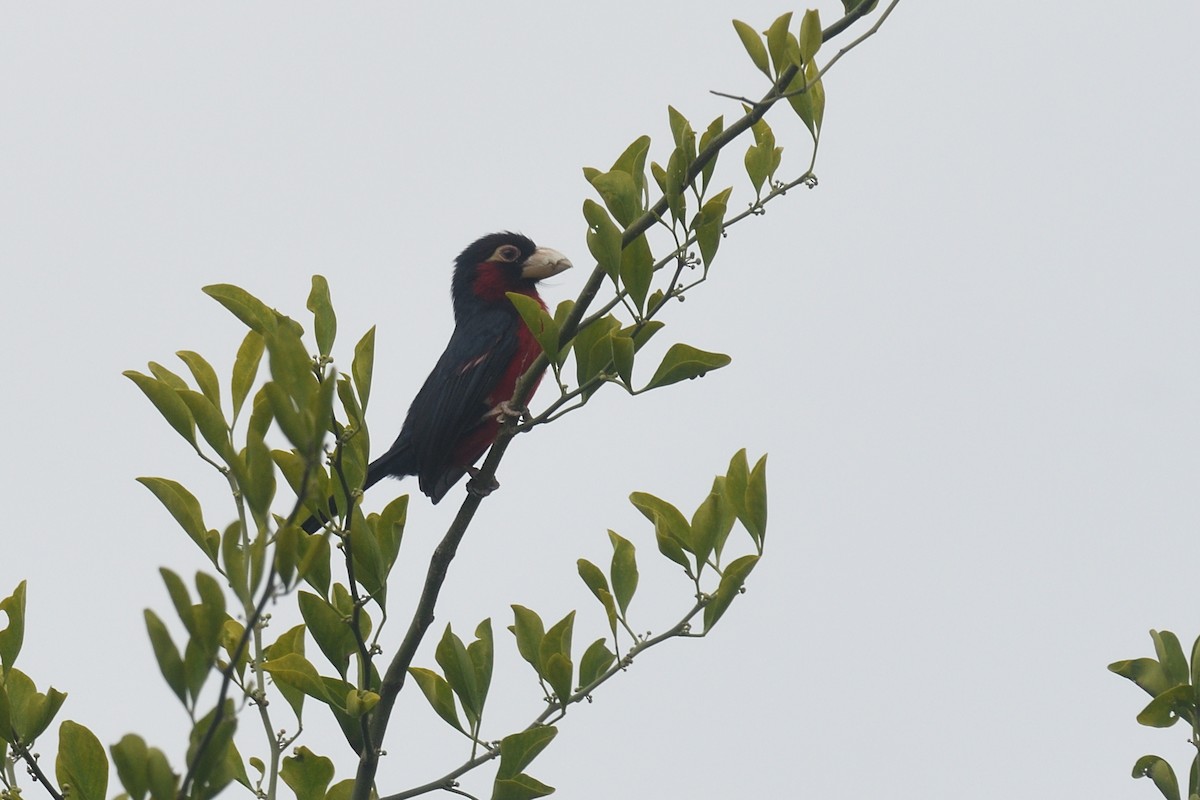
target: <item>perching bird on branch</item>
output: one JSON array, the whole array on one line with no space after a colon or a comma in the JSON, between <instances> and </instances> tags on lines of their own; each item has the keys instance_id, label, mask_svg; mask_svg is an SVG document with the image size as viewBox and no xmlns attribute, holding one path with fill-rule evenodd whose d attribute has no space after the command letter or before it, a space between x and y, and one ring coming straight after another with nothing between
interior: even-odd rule
<instances>
[{"instance_id":1,"label":"perching bird on branch","mask_svg":"<svg viewBox=\"0 0 1200 800\"><path fill-rule=\"evenodd\" d=\"M518 413L509 405L517 380L542 351L505 293L523 293L542 303L535 284L573 266L569 260L556 250L538 247L524 235L506 232L486 235L469 246L456 258L451 288L455 327L446 349L412 402L402 428L392 447L369 465L363 488L369 488L385 477L418 476L420 489L436 504L472 467L496 439L503 416ZM321 521L313 516L303 527L311 532L319 528Z\"/></svg>"}]
</instances>

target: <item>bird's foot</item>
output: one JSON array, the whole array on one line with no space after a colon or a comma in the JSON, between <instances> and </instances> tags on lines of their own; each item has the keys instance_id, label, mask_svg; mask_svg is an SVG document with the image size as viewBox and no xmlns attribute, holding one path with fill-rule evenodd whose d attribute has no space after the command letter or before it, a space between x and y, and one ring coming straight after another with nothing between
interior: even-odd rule
<instances>
[{"instance_id":1,"label":"bird's foot","mask_svg":"<svg viewBox=\"0 0 1200 800\"><path fill-rule=\"evenodd\" d=\"M523 406L518 406L512 403L510 399L501 402L487 413L486 417L494 417L500 422L504 422L506 418L518 419L528 414L528 408Z\"/></svg>"},{"instance_id":2,"label":"bird's foot","mask_svg":"<svg viewBox=\"0 0 1200 800\"><path fill-rule=\"evenodd\" d=\"M480 479L481 469L474 467L470 467L467 471L471 478L466 487L468 492L473 495L479 497L486 497L500 487L500 483L493 477L486 481Z\"/></svg>"}]
</instances>

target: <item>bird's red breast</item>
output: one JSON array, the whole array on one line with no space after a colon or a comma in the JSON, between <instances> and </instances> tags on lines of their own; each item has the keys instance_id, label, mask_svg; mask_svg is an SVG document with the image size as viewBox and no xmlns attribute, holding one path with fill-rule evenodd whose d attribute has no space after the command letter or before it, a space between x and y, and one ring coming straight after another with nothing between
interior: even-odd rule
<instances>
[{"instance_id":1,"label":"bird's red breast","mask_svg":"<svg viewBox=\"0 0 1200 800\"><path fill-rule=\"evenodd\" d=\"M486 397L486 403L489 410L512 398L518 380L542 352L532 332L518 317L515 321L517 345L514 354L497 382ZM472 466L495 440L500 428L500 420L494 415L489 414L473 429L466 433L455 446L450 462L459 466ZM482 298L491 301L498 296L508 302L504 292L514 291L510 281L505 280L503 274L491 264L483 264L471 288ZM545 309L545 304L533 287L524 287L516 290L533 298ZM532 398L542 380L541 375L530 390L527 400Z\"/></svg>"}]
</instances>

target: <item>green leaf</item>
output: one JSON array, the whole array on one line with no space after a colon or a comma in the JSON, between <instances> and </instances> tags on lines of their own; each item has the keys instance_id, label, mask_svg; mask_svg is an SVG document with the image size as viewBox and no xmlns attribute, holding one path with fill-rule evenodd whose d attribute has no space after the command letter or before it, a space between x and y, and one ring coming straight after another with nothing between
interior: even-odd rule
<instances>
[{"instance_id":1,"label":"green leaf","mask_svg":"<svg viewBox=\"0 0 1200 800\"><path fill-rule=\"evenodd\" d=\"M172 427L194 447L198 444L195 436L195 424L190 411L175 389L166 383L132 370L121 373L135 383Z\"/></svg>"},{"instance_id":2,"label":"green leaf","mask_svg":"<svg viewBox=\"0 0 1200 800\"><path fill-rule=\"evenodd\" d=\"M552 726L538 726L504 737L501 741L500 747L501 759L497 774L497 779L509 779L517 776L535 759L556 736L558 730Z\"/></svg>"},{"instance_id":3,"label":"green leaf","mask_svg":"<svg viewBox=\"0 0 1200 800\"><path fill-rule=\"evenodd\" d=\"M326 657L342 677L345 678L350 655L356 651L357 645L353 632L344 615L323 598L309 592L300 592L298 599L299 608L310 634Z\"/></svg>"},{"instance_id":4,"label":"green leaf","mask_svg":"<svg viewBox=\"0 0 1200 800\"><path fill-rule=\"evenodd\" d=\"M542 676L542 672L539 651L545 634L544 625L539 615L535 612L525 607L514 604L512 608L514 613L514 625L509 628L514 634L520 655Z\"/></svg>"},{"instance_id":5,"label":"green leaf","mask_svg":"<svg viewBox=\"0 0 1200 800\"><path fill-rule=\"evenodd\" d=\"M596 565L583 558L577 560L577 567L580 577L603 606L612 632L615 640L617 628L617 610L614 598L608 587L608 583L603 572Z\"/></svg>"},{"instance_id":6,"label":"green leaf","mask_svg":"<svg viewBox=\"0 0 1200 800\"><path fill-rule=\"evenodd\" d=\"M581 387L607 368L612 346L605 340L620 328L620 323L610 314L578 329L574 341L574 349L577 371L577 381Z\"/></svg>"},{"instance_id":7,"label":"green leaf","mask_svg":"<svg viewBox=\"0 0 1200 800\"><path fill-rule=\"evenodd\" d=\"M372 378L376 329L373 325L356 345L351 371L363 411L367 408Z\"/></svg>"},{"instance_id":8,"label":"green leaf","mask_svg":"<svg viewBox=\"0 0 1200 800\"><path fill-rule=\"evenodd\" d=\"M510 778L495 778L491 800L531 800L551 794L555 789L523 773Z\"/></svg>"},{"instance_id":9,"label":"green leaf","mask_svg":"<svg viewBox=\"0 0 1200 800\"><path fill-rule=\"evenodd\" d=\"M659 549L666 557L683 567L690 577L694 577L689 560L684 553L685 549L691 553L691 531L689 522L674 505L653 495L642 492L635 492L630 495L630 501L654 524L656 538Z\"/></svg>"},{"instance_id":10,"label":"green leaf","mask_svg":"<svg viewBox=\"0 0 1200 800\"><path fill-rule=\"evenodd\" d=\"M0 739L7 740L17 738L26 743L33 742L46 730L66 699L66 694L50 687L45 694L38 692L33 681L18 669L13 668L8 671L0 690L6 697L7 713L0 713ZM9 726L11 722L11 737L8 730Z\"/></svg>"},{"instance_id":11,"label":"green leaf","mask_svg":"<svg viewBox=\"0 0 1200 800\"><path fill-rule=\"evenodd\" d=\"M646 299L653 276L654 268L654 258L644 233L626 246L622 253L620 271L621 283L624 287L639 310L644 310Z\"/></svg>"},{"instance_id":12,"label":"green leaf","mask_svg":"<svg viewBox=\"0 0 1200 800\"><path fill-rule=\"evenodd\" d=\"M329 356L336 334L336 317L331 301L328 283L324 276L318 275L313 275L311 281L311 288L306 307L314 316L314 330L319 352L322 356Z\"/></svg>"},{"instance_id":13,"label":"green leaf","mask_svg":"<svg viewBox=\"0 0 1200 800\"><path fill-rule=\"evenodd\" d=\"M703 376L708 372L728 365L731 361L730 357L723 354L704 351L686 344L678 343L671 346L648 384L640 392Z\"/></svg>"},{"instance_id":14,"label":"green leaf","mask_svg":"<svg viewBox=\"0 0 1200 800\"><path fill-rule=\"evenodd\" d=\"M1200 687L1200 636L1195 641L1191 652L1190 683L1195 687ZM0 604L1 609L3 604ZM1197 756L1200 757L1200 752Z\"/></svg>"},{"instance_id":15,"label":"green leaf","mask_svg":"<svg viewBox=\"0 0 1200 800\"><path fill-rule=\"evenodd\" d=\"M179 786L179 776L172 770L166 757L159 748L150 748L147 763L147 773L150 795L153 800L176 800Z\"/></svg>"},{"instance_id":16,"label":"green leaf","mask_svg":"<svg viewBox=\"0 0 1200 800\"><path fill-rule=\"evenodd\" d=\"M494 641L490 617L480 622L474 632L476 639L466 648L475 676L475 682L479 695L479 715L481 716L490 686L492 676L494 659Z\"/></svg>"},{"instance_id":17,"label":"green leaf","mask_svg":"<svg viewBox=\"0 0 1200 800\"><path fill-rule=\"evenodd\" d=\"M422 668L410 667L409 672L423 692L434 711L445 721L460 731L465 732L459 720L454 702L454 696L449 683L434 671Z\"/></svg>"},{"instance_id":18,"label":"green leaf","mask_svg":"<svg viewBox=\"0 0 1200 800\"><path fill-rule=\"evenodd\" d=\"M185 362L204 396L208 399L213 406L219 409L221 400L218 378L214 369L202 356L192 351L183 350L176 353L179 358Z\"/></svg>"},{"instance_id":19,"label":"green leaf","mask_svg":"<svg viewBox=\"0 0 1200 800\"><path fill-rule=\"evenodd\" d=\"M797 37L789 32L785 40L785 51L790 65L797 67L802 67L804 63L803 55Z\"/></svg>"},{"instance_id":20,"label":"green leaf","mask_svg":"<svg viewBox=\"0 0 1200 800\"><path fill-rule=\"evenodd\" d=\"M1196 715L1196 701L1193 687L1186 685L1178 685L1157 696L1138 714L1137 721L1142 725L1161 728L1170 727L1181 717L1189 721Z\"/></svg>"},{"instance_id":21,"label":"green leaf","mask_svg":"<svg viewBox=\"0 0 1200 800\"><path fill-rule=\"evenodd\" d=\"M726 566L717 589L704 609L704 628L705 632L709 631L726 611L733 600L741 591L744 582L756 564L759 557L755 555L748 555L737 559Z\"/></svg>"},{"instance_id":22,"label":"green leaf","mask_svg":"<svg viewBox=\"0 0 1200 800\"><path fill-rule=\"evenodd\" d=\"M636 347L632 338L620 331L616 331L609 340L612 354L612 361L618 375L626 388L632 390L632 371Z\"/></svg>"},{"instance_id":23,"label":"green leaf","mask_svg":"<svg viewBox=\"0 0 1200 800\"><path fill-rule=\"evenodd\" d=\"M243 646L239 652L238 647L244 632L244 626L239 622L231 618L227 618L221 628L220 645L240 676L249 662L248 648Z\"/></svg>"},{"instance_id":24,"label":"green leaf","mask_svg":"<svg viewBox=\"0 0 1200 800\"><path fill-rule=\"evenodd\" d=\"M643 195L645 191L645 165L648 151L651 141L649 136L643 135L634 140L616 160L612 167L612 171L620 171L630 174L634 181L636 190L639 196Z\"/></svg>"},{"instance_id":25,"label":"green leaf","mask_svg":"<svg viewBox=\"0 0 1200 800\"><path fill-rule=\"evenodd\" d=\"M751 145L747 150L743 160L747 174L755 190L756 197L760 197L762 187L766 180L769 167L767 151L757 145Z\"/></svg>"},{"instance_id":26,"label":"green leaf","mask_svg":"<svg viewBox=\"0 0 1200 800\"><path fill-rule=\"evenodd\" d=\"M1132 777L1136 778L1149 777L1159 790L1166 800L1180 800L1180 793L1177 779L1171 766L1159 756L1147 755L1137 760L1132 771Z\"/></svg>"},{"instance_id":27,"label":"green leaf","mask_svg":"<svg viewBox=\"0 0 1200 800\"><path fill-rule=\"evenodd\" d=\"M176 481L155 477L138 477L137 481L148 488L166 508L180 526L215 565L216 562L219 537L214 531L211 537L203 521L201 508L197 499L184 487Z\"/></svg>"},{"instance_id":28,"label":"green leaf","mask_svg":"<svg viewBox=\"0 0 1200 800\"><path fill-rule=\"evenodd\" d=\"M1153 641L1158 658L1171 685L1186 684L1189 680L1189 672L1188 663L1177 636L1169 631L1160 631L1151 630L1150 635Z\"/></svg>"},{"instance_id":29,"label":"green leaf","mask_svg":"<svg viewBox=\"0 0 1200 800\"><path fill-rule=\"evenodd\" d=\"M575 614L573 610L548 630L542 640L539 650L539 661L542 675L550 685L560 702L565 704L571 696L573 665L570 658L573 623Z\"/></svg>"},{"instance_id":30,"label":"green leaf","mask_svg":"<svg viewBox=\"0 0 1200 800\"><path fill-rule=\"evenodd\" d=\"M271 675L279 683L286 684L323 703L330 703L331 699L327 692L323 681L314 666L301 653L292 652L270 659L262 664L262 668Z\"/></svg>"},{"instance_id":31,"label":"green leaf","mask_svg":"<svg viewBox=\"0 0 1200 800\"><path fill-rule=\"evenodd\" d=\"M819 11L815 9L810 9L805 12L801 22L799 40L800 55L804 63L810 63L819 50L823 41L823 37Z\"/></svg>"},{"instance_id":32,"label":"green leaf","mask_svg":"<svg viewBox=\"0 0 1200 800\"><path fill-rule=\"evenodd\" d=\"M271 453L264 440L248 432L246 449L241 453L245 464L245 473L241 480L241 489L253 515L260 524L265 525L277 487L276 481L275 466Z\"/></svg>"},{"instance_id":33,"label":"green leaf","mask_svg":"<svg viewBox=\"0 0 1200 800\"><path fill-rule=\"evenodd\" d=\"M652 175L661 192L666 193L667 185L667 179L666 170L656 162L652 162L650 166Z\"/></svg>"},{"instance_id":34,"label":"green leaf","mask_svg":"<svg viewBox=\"0 0 1200 800\"><path fill-rule=\"evenodd\" d=\"M771 77L767 50L758 32L751 26L744 22L734 19L733 25L747 53L750 57L755 67L762 72L769 78Z\"/></svg>"},{"instance_id":35,"label":"green leaf","mask_svg":"<svg viewBox=\"0 0 1200 800\"><path fill-rule=\"evenodd\" d=\"M197 635L196 623L191 596L183 579L177 574L168 568L160 567L159 571L176 612L191 637Z\"/></svg>"},{"instance_id":36,"label":"green leaf","mask_svg":"<svg viewBox=\"0 0 1200 800\"><path fill-rule=\"evenodd\" d=\"M819 71L814 63L810 62L804 70L799 70L784 90L788 95L788 102L807 127L814 138L818 137L823 120L825 105L825 95L822 81L818 79Z\"/></svg>"},{"instance_id":37,"label":"green leaf","mask_svg":"<svg viewBox=\"0 0 1200 800\"><path fill-rule=\"evenodd\" d=\"M435 650L435 657L451 688L458 697L468 718L470 725L474 729L481 715L482 709L481 695L477 685L474 666L461 639L455 635L449 623Z\"/></svg>"},{"instance_id":38,"label":"green leaf","mask_svg":"<svg viewBox=\"0 0 1200 800\"><path fill-rule=\"evenodd\" d=\"M202 291L217 301L249 327L260 334L265 334L275 329L277 325L275 312L244 290L239 287L228 284L217 284L203 287Z\"/></svg>"},{"instance_id":39,"label":"green leaf","mask_svg":"<svg viewBox=\"0 0 1200 800\"><path fill-rule=\"evenodd\" d=\"M690 123L681 113L672 106L668 106L669 126L677 149L681 151L684 161L683 168L685 172L696 156L695 135Z\"/></svg>"},{"instance_id":40,"label":"green leaf","mask_svg":"<svg viewBox=\"0 0 1200 800\"><path fill-rule=\"evenodd\" d=\"M608 649L604 637L595 641L585 650L580 663L580 689L585 689L606 672L616 660L615 655Z\"/></svg>"},{"instance_id":41,"label":"green leaf","mask_svg":"<svg viewBox=\"0 0 1200 800\"><path fill-rule=\"evenodd\" d=\"M23 579L16 587L11 595L0 601L0 612L5 613L6 625L0 632L0 677L12 667L22 647L25 625L26 595L26 583Z\"/></svg>"},{"instance_id":42,"label":"green leaf","mask_svg":"<svg viewBox=\"0 0 1200 800\"><path fill-rule=\"evenodd\" d=\"M261 335L255 331L251 330L247 334L239 348L234 362L231 387L233 406L233 416L237 417L257 375L258 369L264 349L264 341Z\"/></svg>"},{"instance_id":43,"label":"green leaf","mask_svg":"<svg viewBox=\"0 0 1200 800\"><path fill-rule=\"evenodd\" d=\"M284 633L273 643L265 649L266 660L277 660L286 655L294 653L303 656L305 637L305 626L297 625ZM298 720L302 719L303 702L305 697L303 691L288 684L280 682L276 683L276 687L291 707Z\"/></svg>"},{"instance_id":44,"label":"green leaf","mask_svg":"<svg viewBox=\"0 0 1200 800\"><path fill-rule=\"evenodd\" d=\"M110 747L110 752L121 784L131 800L143 800L149 789L148 763L149 751L145 742L140 736L133 734L126 734L117 744Z\"/></svg>"},{"instance_id":45,"label":"green leaf","mask_svg":"<svg viewBox=\"0 0 1200 800\"><path fill-rule=\"evenodd\" d=\"M622 329L618 332L620 336L628 336L633 340L635 352L639 351L658 331L665 327L665 323L658 320L646 320L640 324L634 324ZM655 304L652 299L649 305L653 308Z\"/></svg>"},{"instance_id":46,"label":"green leaf","mask_svg":"<svg viewBox=\"0 0 1200 800\"><path fill-rule=\"evenodd\" d=\"M790 63L786 53L786 42L793 12L787 12L775 20L766 33L767 41L767 47L776 74L781 73Z\"/></svg>"},{"instance_id":47,"label":"green leaf","mask_svg":"<svg viewBox=\"0 0 1200 800\"><path fill-rule=\"evenodd\" d=\"M744 503L745 513L742 521L761 552L765 538L768 511L767 502L766 470L767 456L764 454L755 465L748 476Z\"/></svg>"},{"instance_id":48,"label":"green leaf","mask_svg":"<svg viewBox=\"0 0 1200 800\"><path fill-rule=\"evenodd\" d=\"M531 332L548 359L557 363L559 354L559 340L560 332L557 325L544 306L538 299L525 294L514 292L507 292L506 294Z\"/></svg>"},{"instance_id":49,"label":"green leaf","mask_svg":"<svg viewBox=\"0 0 1200 800\"><path fill-rule=\"evenodd\" d=\"M298 800L324 800L327 787L334 776L334 764L330 759L316 754L303 745L294 750L295 756L284 756L280 775L285 783L292 789Z\"/></svg>"},{"instance_id":50,"label":"green leaf","mask_svg":"<svg viewBox=\"0 0 1200 800\"><path fill-rule=\"evenodd\" d=\"M347 778L333 785L328 791L324 800L351 800L356 782L354 778Z\"/></svg>"},{"instance_id":51,"label":"green leaf","mask_svg":"<svg viewBox=\"0 0 1200 800\"><path fill-rule=\"evenodd\" d=\"M583 214L588 225L587 244L589 251L599 264L614 282L618 279L621 260L622 240L621 230L614 224L608 213L601 205L590 199L585 199L583 206Z\"/></svg>"},{"instance_id":52,"label":"green leaf","mask_svg":"<svg viewBox=\"0 0 1200 800\"><path fill-rule=\"evenodd\" d=\"M226 700L219 720L216 707L194 725L190 734L187 760L192 766L192 775L200 797L212 797L234 779L239 771L244 773L240 758L233 759L236 754L233 738L237 720L232 700ZM207 741L202 751L200 745Z\"/></svg>"},{"instance_id":53,"label":"green leaf","mask_svg":"<svg viewBox=\"0 0 1200 800\"><path fill-rule=\"evenodd\" d=\"M318 447L314 447L312 432L306 423L302 413L281 385L275 382L265 384L263 389L269 401L272 413L280 429L291 444L303 457L310 458L315 461Z\"/></svg>"},{"instance_id":54,"label":"green leaf","mask_svg":"<svg viewBox=\"0 0 1200 800\"><path fill-rule=\"evenodd\" d=\"M623 618L637 587L639 576L634 545L610 529L608 534L613 547L613 554L610 569L613 593Z\"/></svg>"},{"instance_id":55,"label":"green leaf","mask_svg":"<svg viewBox=\"0 0 1200 800\"><path fill-rule=\"evenodd\" d=\"M686 218L686 197L684 193L687 187L687 174L688 160L682 149L677 147L670 156L666 170L666 186L665 193L673 222L678 223Z\"/></svg>"},{"instance_id":56,"label":"green leaf","mask_svg":"<svg viewBox=\"0 0 1200 800\"><path fill-rule=\"evenodd\" d=\"M722 499L716 492L710 492L697 508L691 520L692 542L696 559L697 575L702 571L706 561L715 549L721 530L721 524L726 515L721 507Z\"/></svg>"},{"instance_id":57,"label":"green leaf","mask_svg":"<svg viewBox=\"0 0 1200 800\"><path fill-rule=\"evenodd\" d=\"M328 594L330 579L330 552L329 537L320 533L308 535L303 547L305 552L297 567L297 571L314 589L323 594Z\"/></svg>"},{"instance_id":58,"label":"green leaf","mask_svg":"<svg viewBox=\"0 0 1200 800\"><path fill-rule=\"evenodd\" d=\"M721 241L724 229L724 218L727 212L727 202L731 192L731 188L727 188L711 198L704 204L694 220L692 225L701 254L706 268L711 266Z\"/></svg>"},{"instance_id":59,"label":"green leaf","mask_svg":"<svg viewBox=\"0 0 1200 800\"><path fill-rule=\"evenodd\" d=\"M228 426L219 409L215 406L202 394L189 389L177 391L192 415L197 427L206 441L227 465L235 459L231 445Z\"/></svg>"},{"instance_id":60,"label":"green leaf","mask_svg":"<svg viewBox=\"0 0 1200 800\"><path fill-rule=\"evenodd\" d=\"M1161 665L1157 660L1148 658L1119 661L1108 665L1109 670L1132 681L1145 691L1152 696L1156 696L1173 687Z\"/></svg>"},{"instance_id":61,"label":"green leaf","mask_svg":"<svg viewBox=\"0 0 1200 800\"><path fill-rule=\"evenodd\" d=\"M722 476L716 476L713 482L712 493L719 498L717 505L718 515L716 537L714 547L716 562L720 563L725 544L737 518L737 512L734 499L730 495L726 478Z\"/></svg>"},{"instance_id":62,"label":"green leaf","mask_svg":"<svg viewBox=\"0 0 1200 800\"><path fill-rule=\"evenodd\" d=\"M635 180L629 173L617 170L593 175L588 179L601 197L605 205L619 224L624 228L629 226L641 211L640 200Z\"/></svg>"},{"instance_id":63,"label":"green leaf","mask_svg":"<svg viewBox=\"0 0 1200 800\"><path fill-rule=\"evenodd\" d=\"M160 381L172 388L177 390L190 388L186 381L180 376L157 362L151 361L148 364L151 374Z\"/></svg>"},{"instance_id":64,"label":"green leaf","mask_svg":"<svg viewBox=\"0 0 1200 800\"><path fill-rule=\"evenodd\" d=\"M87 728L68 719L59 726L59 746L55 767L55 775L60 785L73 800L106 800L109 767L104 749L97 737Z\"/></svg>"},{"instance_id":65,"label":"green leaf","mask_svg":"<svg viewBox=\"0 0 1200 800\"><path fill-rule=\"evenodd\" d=\"M744 518L746 514L745 507L745 499L749 473L748 461L745 448L741 448L732 458L726 473L725 489L739 517Z\"/></svg>"},{"instance_id":66,"label":"green leaf","mask_svg":"<svg viewBox=\"0 0 1200 800\"><path fill-rule=\"evenodd\" d=\"M724 130L723 115L715 118L701 136L698 147L700 152L704 152L708 147ZM702 169L701 174L701 194L706 191L718 160L718 154L714 153Z\"/></svg>"},{"instance_id":67,"label":"green leaf","mask_svg":"<svg viewBox=\"0 0 1200 800\"><path fill-rule=\"evenodd\" d=\"M378 519L375 524L376 534L379 544L385 579L394 565L398 556L398 552L401 546L406 523L409 495L402 495L389 502L380 513Z\"/></svg>"},{"instance_id":68,"label":"green leaf","mask_svg":"<svg viewBox=\"0 0 1200 800\"><path fill-rule=\"evenodd\" d=\"M197 571L196 582L200 604L193 612L196 620L196 638L202 642L205 648L215 652L219 644L221 628L227 618L225 597L220 584L213 576Z\"/></svg>"},{"instance_id":69,"label":"green leaf","mask_svg":"<svg viewBox=\"0 0 1200 800\"><path fill-rule=\"evenodd\" d=\"M155 657L165 681L181 702L186 703L186 686L183 661L164 623L151 609L145 609L144 614L147 630Z\"/></svg>"}]
</instances>

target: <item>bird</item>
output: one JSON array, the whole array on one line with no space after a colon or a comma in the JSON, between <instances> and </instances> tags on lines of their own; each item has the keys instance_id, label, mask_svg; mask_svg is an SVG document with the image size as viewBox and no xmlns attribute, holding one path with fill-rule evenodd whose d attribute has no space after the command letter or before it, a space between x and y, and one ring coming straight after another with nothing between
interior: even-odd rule
<instances>
[{"instance_id":1,"label":"bird","mask_svg":"<svg viewBox=\"0 0 1200 800\"><path fill-rule=\"evenodd\" d=\"M500 232L483 236L464 249L455 261L450 285L455 327L446 347L411 404L399 435L389 449L369 464L363 486L365 491L386 477L418 476L420 490L436 505L465 474L475 474L474 464L495 440L504 417L520 413L510 404L517 381L542 351L506 292L528 295L546 308L537 291L537 283L573 267L569 259L557 250L539 246L520 233ZM310 533L320 528L324 521L316 515L302 525ZM496 487L476 486L468 488L484 495Z\"/></svg>"}]
</instances>

